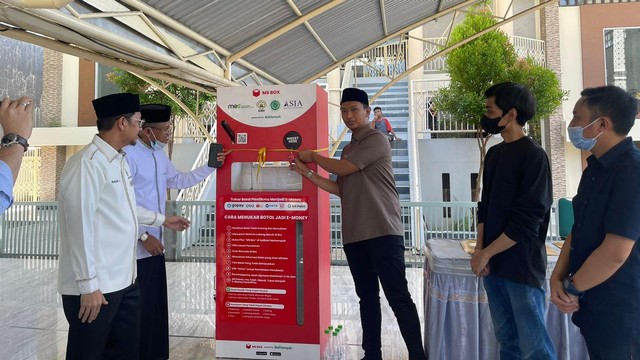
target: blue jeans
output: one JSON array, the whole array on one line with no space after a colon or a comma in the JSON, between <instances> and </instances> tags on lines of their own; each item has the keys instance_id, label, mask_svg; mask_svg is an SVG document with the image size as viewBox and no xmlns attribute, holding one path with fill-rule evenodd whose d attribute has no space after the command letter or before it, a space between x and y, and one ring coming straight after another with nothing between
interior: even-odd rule
<instances>
[{"instance_id":1,"label":"blue jeans","mask_svg":"<svg viewBox=\"0 0 640 360\"><path fill-rule=\"evenodd\" d=\"M545 293L542 288L512 281L494 275L484 276L484 286L487 294L495 335L500 346L500 360L522 359L531 360L535 359L556 360L556 355L553 344L545 325Z\"/></svg>"},{"instance_id":2,"label":"blue jeans","mask_svg":"<svg viewBox=\"0 0 640 360\"><path fill-rule=\"evenodd\" d=\"M379 284L381 284L384 292L398 322L400 332L408 349L408 360L426 360L426 355L423 346L418 312L409 292L405 272L404 246L402 236L388 235L345 245L344 249L354 281L356 292L359 298L361 323L363 335L362 346L367 360L377 360L382 359L381 344L381 325L382 321L379 292Z\"/></svg>"}]
</instances>

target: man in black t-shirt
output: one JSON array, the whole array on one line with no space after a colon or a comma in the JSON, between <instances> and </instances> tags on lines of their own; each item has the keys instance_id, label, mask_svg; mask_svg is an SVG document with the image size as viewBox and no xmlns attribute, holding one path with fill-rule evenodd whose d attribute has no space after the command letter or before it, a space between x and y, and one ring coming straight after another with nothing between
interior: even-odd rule
<instances>
[{"instance_id":1,"label":"man in black t-shirt","mask_svg":"<svg viewBox=\"0 0 640 360\"><path fill-rule=\"evenodd\" d=\"M535 115L535 101L530 91L521 85L510 83L500 83L485 91L486 111L481 120L482 127L487 133L496 134L500 133L504 141L490 148L485 158L482 195L478 208L477 245L471 259L471 266L474 273L482 277L487 295L496 338L500 343L500 359L556 359L556 354L545 324L545 292L542 286L545 280L546 264L545 240L549 221L552 201L552 188L549 161L543 149L524 133L523 126Z\"/></svg>"}]
</instances>

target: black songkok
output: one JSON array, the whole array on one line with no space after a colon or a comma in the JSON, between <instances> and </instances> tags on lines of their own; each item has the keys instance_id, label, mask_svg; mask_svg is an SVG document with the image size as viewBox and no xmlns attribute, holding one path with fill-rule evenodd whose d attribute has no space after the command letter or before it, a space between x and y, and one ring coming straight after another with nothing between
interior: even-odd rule
<instances>
[{"instance_id":1,"label":"black songkok","mask_svg":"<svg viewBox=\"0 0 640 360\"><path fill-rule=\"evenodd\" d=\"M171 107L166 105L160 104L145 104L140 107L141 116L145 121L145 123L161 123L170 121L171 113Z\"/></svg>"},{"instance_id":2,"label":"black songkok","mask_svg":"<svg viewBox=\"0 0 640 360\"><path fill-rule=\"evenodd\" d=\"M119 93L101 97L92 101L95 112L98 119L102 119L140 111L139 97L137 94L127 93Z\"/></svg>"},{"instance_id":3,"label":"black songkok","mask_svg":"<svg viewBox=\"0 0 640 360\"><path fill-rule=\"evenodd\" d=\"M368 96L366 92L357 88L345 88L342 93L341 104L345 102L352 101L356 101L360 102L366 106L369 106Z\"/></svg>"}]
</instances>

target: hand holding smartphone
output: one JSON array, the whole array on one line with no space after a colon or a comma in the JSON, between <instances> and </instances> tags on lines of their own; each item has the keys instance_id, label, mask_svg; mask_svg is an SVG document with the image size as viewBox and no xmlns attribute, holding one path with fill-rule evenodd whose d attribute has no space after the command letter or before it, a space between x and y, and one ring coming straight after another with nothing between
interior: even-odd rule
<instances>
[{"instance_id":1,"label":"hand holding smartphone","mask_svg":"<svg viewBox=\"0 0 640 360\"><path fill-rule=\"evenodd\" d=\"M208 162L208 166L210 167L219 168L224 163L216 158L218 157L218 153L222 153L223 151L223 145L218 143L211 143L210 145Z\"/></svg>"}]
</instances>

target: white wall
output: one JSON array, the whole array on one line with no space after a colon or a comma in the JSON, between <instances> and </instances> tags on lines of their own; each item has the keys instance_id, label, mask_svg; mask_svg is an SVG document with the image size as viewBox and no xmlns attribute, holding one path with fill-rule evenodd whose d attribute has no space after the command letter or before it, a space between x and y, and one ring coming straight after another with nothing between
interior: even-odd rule
<instances>
[{"instance_id":1,"label":"white wall","mask_svg":"<svg viewBox=\"0 0 640 360\"><path fill-rule=\"evenodd\" d=\"M560 19L559 23L561 54L562 88L570 92L567 100L563 102L562 107L563 115L566 120L565 129L571 120L573 108L576 102L580 97L580 92L584 89L582 60L580 7L576 6L559 7L559 13ZM574 196L577 190L582 172L582 159L580 151L571 144L565 131L566 190L567 196ZM637 121L629 134L635 139L640 139L640 121Z\"/></svg>"},{"instance_id":2,"label":"white wall","mask_svg":"<svg viewBox=\"0 0 640 360\"><path fill-rule=\"evenodd\" d=\"M430 139L428 140L420 140L418 144L420 172L421 201L442 201L442 173L450 173L451 201L471 201L471 174L479 172L479 151L476 139ZM487 146L491 146L503 140L499 137L493 137Z\"/></svg>"},{"instance_id":3,"label":"white wall","mask_svg":"<svg viewBox=\"0 0 640 360\"><path fill-rule=\"evenodd\" d=\"M565 142L566 180L566 186L567 190L566 194L568 197L572 197L576 194L579 183L582 173L582 160L581 151L577 149L569 142Z\"/></svg>"},{"instance_id":4,"label":"white wall","mask_svg":"<svg viewBox=\"0 0 640 360\"><path fill-rule=\"evenodd\" d=\"M636 117L636 121L634 125L630 131L628 135L632 137L634 140L635 141L640 140L640 119Z\"/></svg>"},{"instance_id":5,"label":"white wall","mask_svg":"<svg viewBox=\"0 0 640 360\"><path fill-rule=\"evenodd\" d=\"M172 155L172 162L176 169L182 172L186 172L190 171L193 166L194 162L202 148L203 144L201 143L184 143L182 144L174 144ZM179 191L178 189L171 189L171 199L175 200ZM216 198L214 197L212 198L208 198L205 200L211 200Z\"/></svg>"},{"instance_id":6,"label":"white wall","mask_svg":"<svg viewBox=\"0 0 640 360\"><path fill-rule=\"evenodd\" d=\"M72 145L83 146L91 142L95 134L97 134L97 128L93 126L87 127L76 127L73 124L73 127L34 128L28 143L33 146L59 146Z\"/></svg>"},{"instance_id":7,"label":"white wall","mask_svg":"<svg viewBox=\"0 0 640 360\"><path fill-rule=\"evenodd\" d=\"M61 118L62 126L71 127L77 126L78 114L79 81L79 58L67 54L63 54L62 88L62 101Z\"/></svg>"},{"instance_id":8,"label":"white wall","mask_svg":"<svg viewBox=\"0 0 640 360\"><path fill-rule=\"evenodd\" d=\"M192 143L188 144L174 144L172 156L172 162L176 168L180 171L185 172L190 171L193 165L195 160L199 153L202 148L203 144L201 143Z\"/></svg>"},{"instance_id":9,"label":"white wall","mask_svg":"<svg viewBox=\"0 0 640 360\"><path fill-rule=\"evenodd\" d=\"M561 56L561 74L562 88L569 92L568 99L562 103L563 116L566 121L570 121L574 105L580 97L580 93L583 89L583 79L582 56L580 25L580 12L578 6L559 7L559 13L560 19L559 23Z\"/></svg>"},{"instance_id":10,"label":"white wall","mask_svg":"<svg viewBox=\"0 0 640 360\"><path fill-rule=\"evenodd\" d=\"M563 89L569 91L568 99L564 101L562 105L563 117L565 120L565 129L573 117L572 113L574 105L580 97L580 93L583 89L583 78L582 57L581 36L580 7L576 6L559 7L559 13L560 19L559 24L561 56L561 80ZM568 196L572 196L576 193L580 177L582 173L582 163L580 151L574 148L570 142L564 130L565 148L566 192Z\"/></svg>"}]
</instances>

